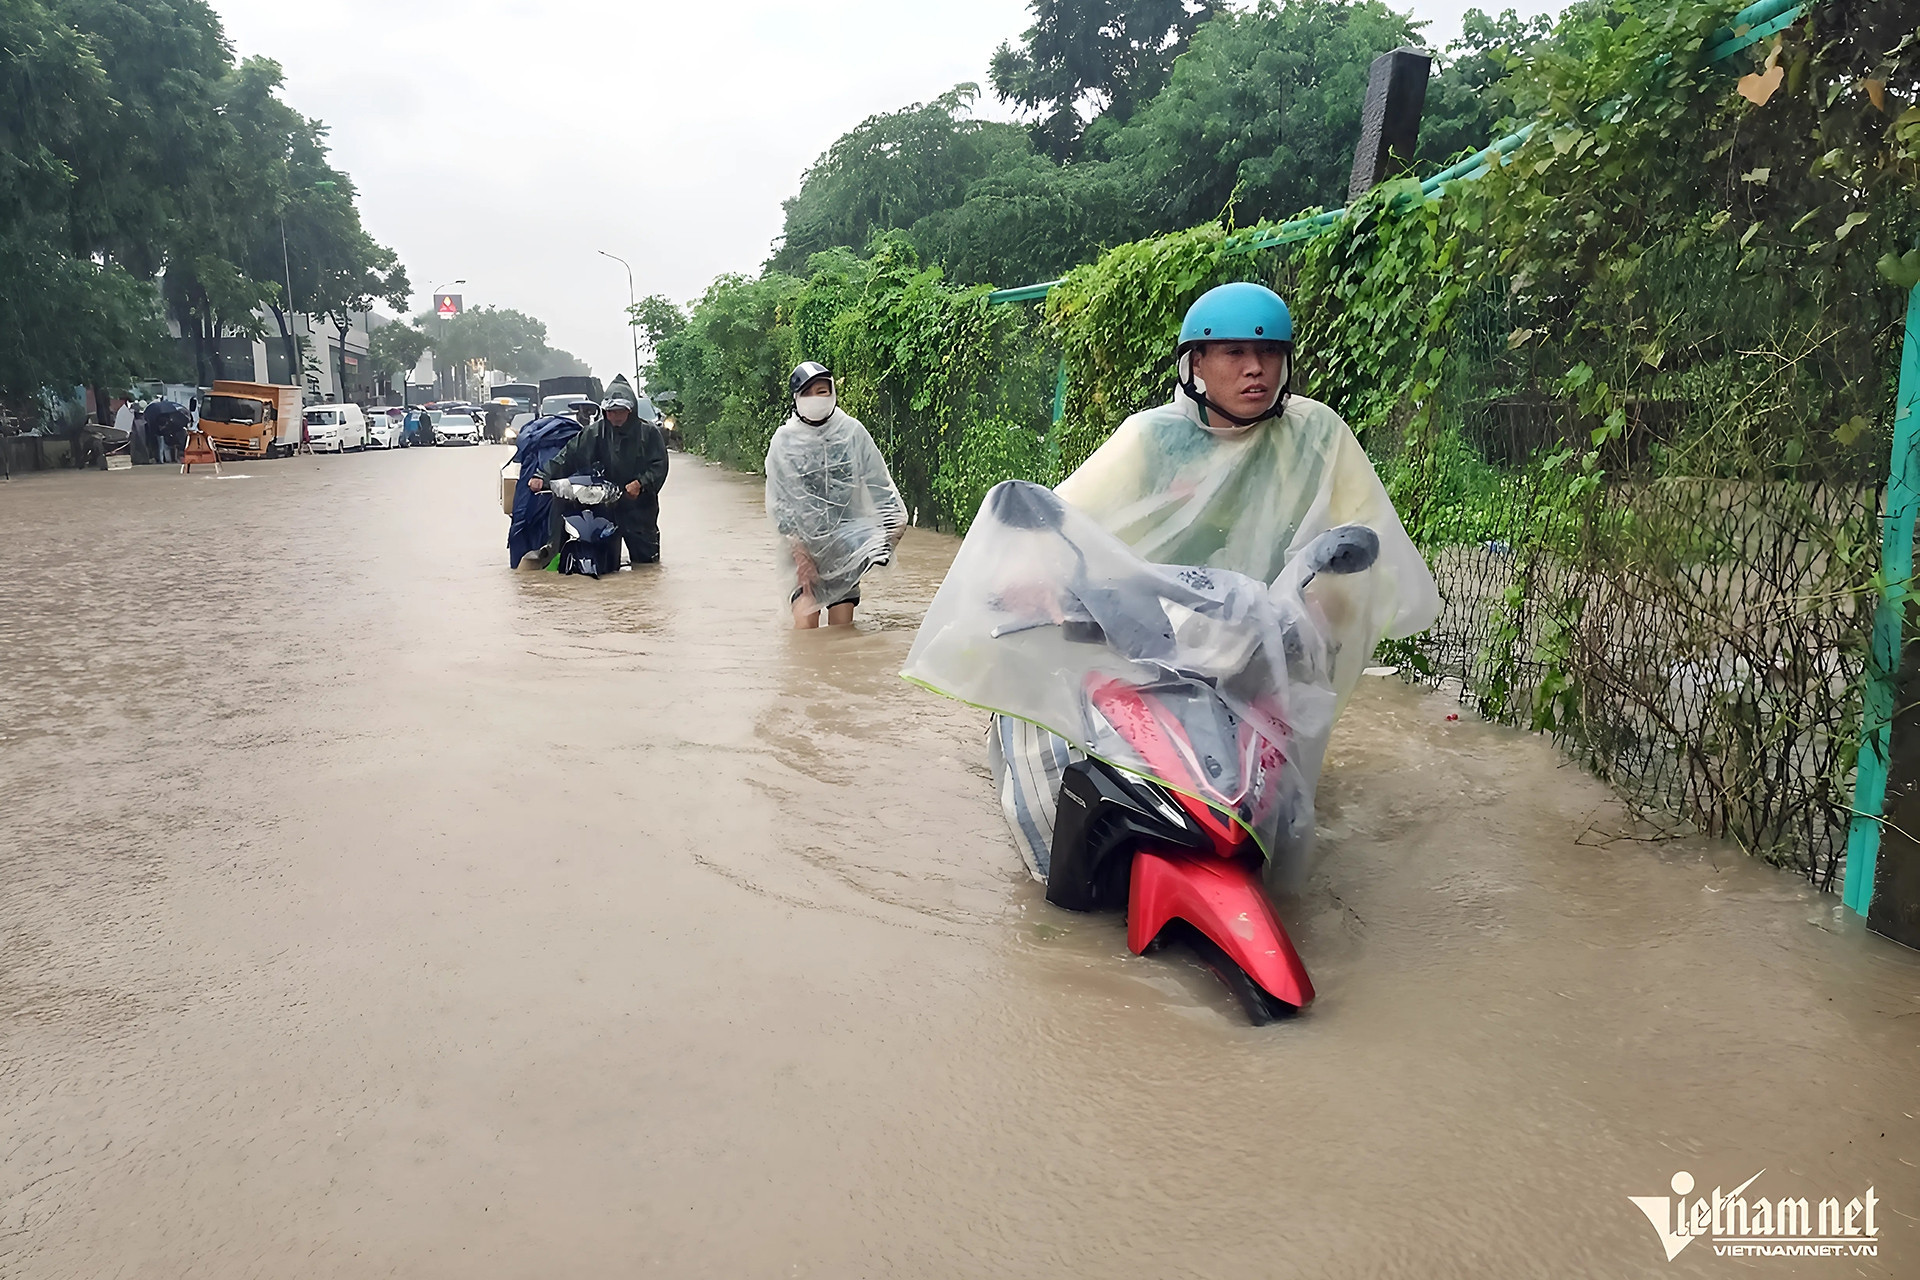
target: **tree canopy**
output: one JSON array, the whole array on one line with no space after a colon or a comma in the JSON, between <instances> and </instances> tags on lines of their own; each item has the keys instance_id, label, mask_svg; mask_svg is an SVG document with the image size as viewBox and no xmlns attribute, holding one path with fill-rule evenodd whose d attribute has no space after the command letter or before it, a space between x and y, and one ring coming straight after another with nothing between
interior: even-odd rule
<instances>
[{"instance_id":1,"label":"tree canopy","mask_svg":"<svg viewBox=\"0 0 1920 1280\"><path fill-rule=\"evenodd\" d=\"M782 414L785 369L797 358L869 356L872 369L904 367L978 321L979 285L1018 286L1060 277L1122 246L1187 230L1211 244L1230 226L1282 219L1345 201L1370 65L1382 52L1422 42L1424 25L1386 0L1250 0L1232 7L1209 0L1030 0L1031 26L997 51L989 71L995 93L1032 113L1027 127L977 118L978 90L968 83L925 103L867 117L821 152L786 205L783 233L759 276L725 275L684 310L666 298L649 298L632 309L652 354L646 376L680 416L690 442L730 461L757 466L756 443ZM1533 108L1514 98L1514 67L1550 37L1547 21L1468 11L1460 40L1435 58L1414 170L1430 174ZM884 315L893 346L884 358L861 344ZM976 424L989 455L1016 438ZM922 341L905 336L922 323L942 328ZM994 409L981 422L1019 419ZM915 395L910 412L930 412Z\"/></svg>"},{"instance_id":2,"label":"tree canopy","mask_svg":"<svg viewBox=\"0 0 1920 1280\"><path fill-rule=\"evenodd\" d=\"M1033 0L1034 21L1019 49L1003 45L992 68L997 93L1041 113L1030 129L976 118L977 87L966 83L932 101L869 117L833 143L802 177L768 268L804 277L814 256L837 247L864 254L887 232L904 232L922 259L957 281L1015 285L1055 277L1116 244L1216 219L1246 224L1344 201L1370 63L1379 53L1421 41L1423 25L1383 0L1260 0L1245 9L1175 0ZM1514 107L1506 88L1514 61L1545 38L1549 22L1469 10L1460 40L1436 58L1417 159L1429 173L1463 150L1483 146Z\"/></svg>"},{"instance_id":3,"label":"tree canopy","mask_svg":"<svg viewBox=\"0 0 1920 1280\"><path fill-rule=\"evenodd\" d=\"M281 101L282 71L270 58L236 60L218 17L204 0L6 0L0 7L0 321L0 396L23 403L45 386L86 383L122 386L139 376L179 374L164 321L171 314L197 354L201 380L210 375L210 340L228 334L260 336L262 308L273 309L292 354L288 306L319 316L358 308L362 299L403 297L406 280L395 257L362 229L350 180L326 163L325 129Z\"/></svg>"},{"instance_id":4,"label":"tree canopy","mask_svg":"<svg viewBox=\"0 0 1920 1280\"><path fill-rule=\"evenodd\" d=\"M0 397L23 402L45 385L122 381L162 356L165 334L156 323L159 303L148 274L106 253L97 262L92 254L112 243L106 212L89 206L107 202L97 193L101 142L112 126L113 112L100 59L87 39L38 0L15 0L0 7Z\"/></svg>"},{"instance_id":5,"label":"tree canopy","mask_svg":"<svg viewBox=\"0 0 1920 1280\"><path fill-rule=\"evenodd\" d=\"M1219 218L1229 207L1238 222L1285 217L1308 207L1342 204L1360 130L1360 112L1372 59L1382 52L1416 41L1417 25L1379 0L1261 0L1252 10L1220 13L1199 31L1162 92L1107 142L1108 153L1139 175L1154 206L1159 231Z\"/></svg>"},{"instance_id":6,"label":"tree canopy","mask_svg":"<svg viewBox=\"0 0 1920 1280\"><path fill-rule=\"evenodd\" d=\"M931 102L869 117L836 141L803 176L800 192L786 202L782 243L771 261L776 270L796 270L813 254L837 246L865 247L875 232L911 226L919 218L960 204L973 183L991 172L1003 157L1024 155L1030 149L1024 131L1013 125L973 120L966 114L978 95L977 85L962 84Z\"/></svg>"},{"instance_id":7,"label":"tree canopy","mask_svg":"<svg viewBox=\"0 0 1920 1280\"><path fill-rule=\"evenodd\" d=\"M1063 161L1077 155L1087 122L1082 109L1115 122L1126 122L1140 105L1154 98L1197 29L1221 7L1219 0L1031 0L1035 23L1023 33L1020 47L1003 41L992 57L990 77L1000 98L1040 113L1032 131L1041 151Z\"/></svg>"},{"instance_id":8,"label":"tree canopy","mask_svg":"<svg viewBox=\"0 0 1920 1280\"><path fill-rule=\"evenodd\" d=\"M439 362L449 365L477 363L523 380L536 381L542 378L589 372L588 366L572 353L549 346L545 323L516 309L478 306L443 321L430 311L415 319Z\"/></svg>"},{"instance_id":9,"label":"tree canopy","mask_svg":"<svg viewBox=\"0 0 1920 1280\"><path fill-rule=\"evenodd\" d=\"M430 336L421 329L400 320L377 326L369 336L369 363L375 375L392 380L401 378L413 370L423 355L433 345Z\"/></svg>"}]
</instances>

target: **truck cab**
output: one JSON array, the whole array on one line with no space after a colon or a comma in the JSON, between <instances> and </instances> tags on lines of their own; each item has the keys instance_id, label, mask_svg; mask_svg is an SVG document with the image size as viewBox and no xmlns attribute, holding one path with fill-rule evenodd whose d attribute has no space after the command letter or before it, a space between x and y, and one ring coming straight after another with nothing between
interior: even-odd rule
<instances>
[{"instance_id":1,"label":"truck cab","mask_svg":"<svg viewBox=\"0 0 1920 1280\"><path fill-rule=\"evenodd\" d=\"M200 425L222 457L262 458L289 454L300 445L303 421L301 391L299 387L231 381L216 381L202 398L200 408Z\"/></svg>"}]
</instances>

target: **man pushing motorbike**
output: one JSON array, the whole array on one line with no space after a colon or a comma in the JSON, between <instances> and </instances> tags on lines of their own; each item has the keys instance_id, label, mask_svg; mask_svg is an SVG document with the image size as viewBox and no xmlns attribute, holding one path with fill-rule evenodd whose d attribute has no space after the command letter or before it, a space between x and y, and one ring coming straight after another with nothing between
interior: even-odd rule
<instances>
[{"instance_id":1,"label":"man pushing motorbike","mask_svg":"<svg viewBox=\"0 0 1920 1280\"><path fill-rule=\"evenodd\" d=\"M1314 792L1335 719L1379 640L1423 630L1438 612L1436 585L1354 435L1332 409L1292 392L1292 320L1281 298L1262 286L1236 283L1203 294L1181 326L1172 403L1133 415L1055 491L1017 480L991 488L920 627L902 675L939 693L994 712L990 757L1005 816L1027 865L1053 904L1081 911L1125 906L1128 949L1141 954L1165 937L1186 937L1258 1024L1311 1003L1313 985L1264 888L1300 885L1315 827Z\"/></svg>"},{"instance_id":2,"label":"man pushing motorbike","mask_svg":"<svg viewBox=\"0 0 1920 1280\"><path fill-rule=\"evenodd\" d=\"M1262 285L1238 282L1210 290L1191 306L1180 330L1172 401L1130 416L1055 492L1147 566L1186 566L1196 573L1223 569L1267 588L1291 626L1289 644L1310 643L1304 670L1294 673L1287 761L1303 784L1306 809L1296 815L1310 839L1312 792L1327 731L1381 638L1413 635L1432 623L1440 606L1435 582L1353 432L1330 407L1292 392L1293 324L1284 300ZM1004 811L1031 873L1047 879L1061 773L1085 751L1086 741L1073 741L1077 711L1049 711L1047 680L1037 680L1031 702L1009 706L1003 663L1013 655L1001 642L951 650L961 663L946 663L936 625L943 615L936 599L905 674L943 693L996 710L991 756ZM983 543L976 558L963 545L950 584L977 559L984 570L1017 557L989 542L996 536L992 496L967 541ZM1188 605L1166 604L1169 616L1140 619L1149 633L1204 627ZM1378 543L1363 572L1323 572L1349 558L1358 542ZM1003 619L991 623L997 637L1019 628ZM988 608L1004 607L1005 593L989 599ZM1311 703L1311 731L1302 718Z\"/></svg>"},{"instance_id":3,"label":"man pushing motorbike","mask_svg":"<svg viewBox=\"0 0 1920 1280\"><path fill-rule=\"evenodd\" d=\"M658 494L669 472L667 450L650 402L635 393L624 376L617 376L608 389L597 420L583 425L583 429L528 479L527 488L539 493L553 481L586 473L621 487L620 497L599 510L618 527L632 564L655 563L660 555ZM566 516L582 510L580 504L556 497L551 504L548 543L527 553L519 562L522 569L544 569L566 542Z\"/></svg>"}]
</instances>

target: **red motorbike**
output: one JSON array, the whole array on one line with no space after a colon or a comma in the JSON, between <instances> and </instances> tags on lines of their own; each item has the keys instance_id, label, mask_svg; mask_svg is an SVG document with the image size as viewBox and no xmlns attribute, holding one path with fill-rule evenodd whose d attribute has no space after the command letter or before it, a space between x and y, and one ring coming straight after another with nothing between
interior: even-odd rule
<instances>
[{"instance_id":1,"label":"red motorbike","mask_svg":"<svg viewBox=\"0 0 1920 1280\"><path fill-rule=\"evenodd\" d=\"M1262 885L1266 855L1252 833L1284 827L1283 806L1299 803L1299 779L1289 777L1286 693L1270 680L1275 661L1299 675L1307 647L1299 621L1272 616L1256 646L1225 675L1217 662L1183 669L1173 618L1220 607L1221 592L1182 594L1182 584L1207 578L1209 571L1152 568L1151 580L1139 584L1109 573L1091 574L1079 553L1049 616L995 627L995 638L1056 624L1067 641L1103 645L1158 676L1145 682L1091 671L1081 686L1091 753L1066 767L1058 796L1046 890L1048 901L1073 911L1127 910L1129 948L1138 955L1176 938L1189 944L1235 994L1256 1026L1296 1012L1314 999L1314 985ZM1378 536L1362 526L1342 526L1310 544L1303 587L1318 573L1352 574L1370 568L1378 554ZM1060 528L1060 500L1040 487L1008 483L990 495L987 512L1010 527L1040 531Z\"/></svg>"},{"instance_id":2,"label":"red motorbike","mask_svg":"<svg viewBox=\"0 0 1920 1280\"><path fill-rule=\"evenodd\" d=\"M1186 680L1143 686L1096 678L1085 692L1091 707L1151 765L1154 778L1129 773L1095 756L1068 765L1061 782L1046 895L1051 903L1073 910L1127 909L1129 949L1140 955L1175 936L1190 945L1237 997L1256 1026L1296 1011L1313 1000L1314 990L1304 964L1269 902L1260 877L1265 858L1244 824L1233 819L1247 804L1246 796L1223 793L1214 778L1245 776L1220 758L1222 748L1240 757L1253 756L1256 771L1286 768L1279 749L1215 701L1198 695Z\"/></svg>"}]
</instances>

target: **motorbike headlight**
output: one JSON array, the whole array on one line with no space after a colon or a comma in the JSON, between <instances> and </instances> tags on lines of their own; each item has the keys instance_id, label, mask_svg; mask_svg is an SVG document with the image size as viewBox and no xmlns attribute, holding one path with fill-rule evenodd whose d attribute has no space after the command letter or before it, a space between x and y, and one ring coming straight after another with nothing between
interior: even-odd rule
<instances>
[{"instance_id":1,"label":"motorbike headlight","mask_svg":"<svg viewBox=\"0 0 1920 1280\"><path fill-rule=\"evenodd\" d=\"M1173 800L1163 787L1153 783L1139 780L1137 787L1146 797L1158 813L1176 828L1189 828L1192 824L1190 818Z\"/></svg>"}]
</instances>

